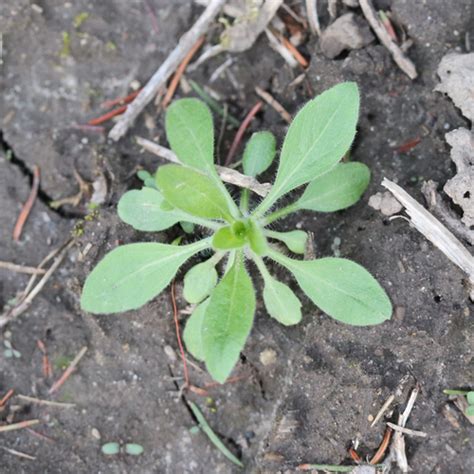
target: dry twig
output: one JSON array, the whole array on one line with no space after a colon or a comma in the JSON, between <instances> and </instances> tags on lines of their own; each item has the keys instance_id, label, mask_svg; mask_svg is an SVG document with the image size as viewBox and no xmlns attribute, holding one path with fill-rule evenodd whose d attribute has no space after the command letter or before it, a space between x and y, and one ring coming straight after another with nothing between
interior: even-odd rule
<instances>
[{"instance_id":1,"label":"dry twig","mask_svg":"<svg viewBox=\"0 0 474 474\"><path fill-rule=\"evenodd\" d=\"M321 31L318 14L317 9L317 0L306 0L306 5L308 20L311 30L314 34L321 35Z\"/></svg>"},{"instance_id":2,"label":"dry twig","mask_svg":"<svg viewBox=\"0 0 474 474\"><path fill-rule=\"evenodd\" d=\"M40 269L52 258L57 255L53 263L43 276L36 286L33 288L34 283L37 275L34 274L31 278L18 303L12 308L8 310L0 316L0 328L4 326L9 322L20 315L28 309L34 299L39 293L52 275L62 262L68 251L76 241L71 239L58 248L54 250L43 260L38 267Z\"/></svg>"},{"instance_id":3,"label":"dry twig","mask_svg":"<svg viewBox=\"0 0 474 474\"><path fill-rule=\"evenodd\" d=\"M39 166L35 165L33 173L33 180L31 190L27 200L24 205L20 213L14 228L13 233L13 240L18 242L20 238L22 231L24 225L32 209L36 199L38 193L40 181L40 170Z\"/></svg>"},{"instance_id":4,"label":"dry twig","mask_svg":"<svg viewBox=\"0 0 474 474\"><path fill-rule=\"evenodd\" d=\"M249 189L263 197L267 195L272 185L268 183L259 183L256 179L242 174L235 170L222 166L216 165L217 172L223 181L236 186ZM139 137L136 138L137 143L145 149L150 152L173 163L180 163L173 151L147 139Z\"/></svg>"},{"instance_id":5,"label":"dry twig","mask_svg":"<svg viewBox=\"0 0 474 474\"><path fill-rule=\"evenodd\" d=\"M427 437L427 433L422 431L414 430L404 427L398 425L387 421L387 425L394 430L408 435L422 437L424 438Z\"/></svg>"},{"instance_id":6,"label":"dry twig","mask_svg":"<svg viewBox=\"0 0 474 474\"><path fill-rule=\"evenodd\" d=\"M165 108L168 106L175 92L180 80L193 56L197 52L204 42L205 37L201 36L192 47L178 67L169 85L166 93L163 99L162 103L162 107Z\"/></svg>"},{"instance_id":7,"label":"dry twig","mask_svg":"<svg viewBox=\"0 0 474 474\"><path fill-rule=\"evenodd\" d=\"M410 223L449 258L454 263L467 274L470 280L471 284L474 284L474 258L470 253L456 237L437 219L407 193L401 187L385 178L381 184L390 191L395 197L405 208L407 213L411 219ZM474 288L471 291L471 299L474 299Z\"/></svg>"},{"instance_id":8,"label":"dry twig","mask_svg":"<svg viewBox=\"0 0 474 474\"><path fill-rule=\"evenodd\" d=\"M38 419L34 419L32 420L28 420L16 423L4 425L0 426L0 433L16 430L26 428L37 424L41 421Z\"/></svg>"},{"instance_id":9,"label":"dry twig","mask_svg":"<svg viewBox=\"0 0 474 474\"><path fill-rule=\"evenodd\" d=\"M261 101L258 101L249 112L242 122L235 136L225 161L225 166L229 166L232 161L244 134L250 123L261 108L263 104Z\"/></svg>"},{"instance_id":10,"label":"dry twig","mask_svg":"<svg viewBox=\"0 0 474 474\"><path fill-rule=\"evenodd\" d=\"M36 457L13 449L2 446L1 447L2 449L9 453L18 457L30 460L36 460Z\"/></svg>"},{"instance_id":11,"label":"dry twig","mask_svg":"<svg viewBox=\"0 0 474 474\"><path fill-rule=\"evenodd\" d=\"M17 397L21 400L35 404L48 406L62 408L72 408L76 407L76 404L70 403L59 402L47 400L40 399L33 397L18 394Z\"/></svg>"},{"instance_id":12,"label":"dry twig","mask_svg":"<svg viewBox=\"0 0 474 474\"><path fill-rule=\"evenodd\" d=\"M36 275L45 273L45 270L34 267L20 265L9 262L4 261L0 261L0 268L19 273L23 273Z\"/></svg>"},{"instance_id":13,"label":"dry twig","mask_svg":"<svg viewBox=\"0 0 474 474\"><path fill-rule=\"evenodd\" d=\"M418 76L415 66L411 60L404 54L399 46L395 43L379 18L372 4L371 0L359 0L361 8L368 22L381 42L390 52L395 62L404 73L412 80Z\"/></svg>"},{"instance_id":14,"label":"dry twig","mask_svg":"<svg viewBox=\"0 0 474 474\"><path fill-rule=\"evenodd\" d=\"M51 387L47 393L52 394L58 390L67 380L73 372L80 361L87 351L87 347L83 347L76 356L60 377Z\"/></svg>"},{"instance_id":15,"label":"dry twig","mask_svg":"<svg viewBox=\"0 0 474 474\"><path fill-rule=\"evenodd\" d=\"M118 121L109 133L109 137L114 140L118 140L125 134L136 118L150 101L152 101L160 89L166 82L186 56L195 44L199 37L206 33L210 24L223 6L226 0L212 0L196 22L181 38L177 46L169 55L132 103L128 107L125 113Z\"/></svg>"},{"instance_id":16,"label":"dry twig","mask_svg":"<svg viewBox=\"0 0 474 474\"><path fill-rule=\"evenodd\" d=\"M272 107L287 123L291 123L292 118L290 114L286 110L271 94L257 86L255 89L256 93Z\"/></svg>"}]
</instances>

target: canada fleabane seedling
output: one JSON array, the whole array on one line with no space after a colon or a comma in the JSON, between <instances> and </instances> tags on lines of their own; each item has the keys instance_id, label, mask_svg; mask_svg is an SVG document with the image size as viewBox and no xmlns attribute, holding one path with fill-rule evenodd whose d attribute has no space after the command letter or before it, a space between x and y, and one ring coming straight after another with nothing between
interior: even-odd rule
<instances>
[{"instance_id":1,"label":"canada fleabane seedling","mask_svg":"<svg viewBox=\"0 0 474 474\"><path fill-rule=\"evenodd\" d=\"M298 113L289 128L281 150L276 177L271 190L258 205L252 206L250 191L245 188L237 205L219 177L214 162L214 133L211 113L203 102L192 98L178 100L169 107L166 114L166 131L169 143L182 164L160 165L153 180L145 176L145 188L127 192L118 203L118 214L123 221L142 231L161 231L181 222L191 223L207 230L206 238L184 245L168 245L160 243L137 243L120 246L105 256L86 279L81 300L82 309L95 313L117 313L138 308L163 291L186 261L202 251L214 251L213 256L190 269L184 277L184 297L196 306L185 327L184 338L188 350L199 360L203 360L212 377L219 382L225 382L236 363L252 328L256 303L256 292L246 267L247 260L253 260L263 279L263 299L269 315L284 325L294 325L302 319L301 304L297 296L289 287L272 276L267 267L268 260L279 263L292 274L305 294L328 315L344 323L361 326L378 324L391 317L392 307L386 293L369 272L352 260L329 257L309 261L290 257L279 251L282 244L295 254L304 253L307 234L300 230L278 232L267 227L274 221L299 210L330 212L346 208L357 202L368 185L371 173L363 163L339 163L350 147L355 135L359 109L359 93L355 83L341 83L308 102ZM244 151L242 163L244 173L254 178L270 167L276 154L276 140L270 132L259 132L252 135ZM276 209L280 199L292 191L306 185L303 193L291 204ZM217 263L225 261L224 270L219 278Z\"/></svg>"}]
</instances>

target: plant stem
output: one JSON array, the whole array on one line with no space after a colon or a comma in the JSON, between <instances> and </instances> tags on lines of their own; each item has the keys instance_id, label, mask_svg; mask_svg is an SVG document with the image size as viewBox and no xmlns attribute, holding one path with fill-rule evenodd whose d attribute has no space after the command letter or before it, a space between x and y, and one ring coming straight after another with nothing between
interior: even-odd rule
<instances>
[{"instance_id":1,"label":"plant stem","mask_svg":"<svg viewBox=\"0 0 474 474\"><path fill-rule=\"evenodd\" d=\"M252 258L261 274L264 281L265 282L268 280L273 278L270 274L262 258L256 254L252 252Z\"/></svg>"},{"instance_id":2,"label":"plant stem","mask_svg":"<svg viewBox=\"0 0 474 474\"><path fill-rule=\"evenodd\" d=\"M464 390L448 389L444 389L443 392L444 394L449 395L465 395L470 391L468 390Z\"/></svg>"},{"instance_id":3,"label":"plant stem","mask_svg":"<svg viewBox=\"0 0 474 474\"><path fill-rule=\"evenodd\" d=\"M293 203L274 212L270 214L263 218L262 223L264 226L269 224L279 219L284 217L289 214L296 211L298 209L297 204Z\"/></svg>"},{"instance_id":4,"label":"plant stem","mask_svg":"<svg viewBox=\"0 0 474 474\"><path fill-rule=\"evenodd\" d=\"M247 189L243 189L241 193L240 208L242 214L246 215L248 214L249 200L249 190Z\"/></svg>"}]
</instances>

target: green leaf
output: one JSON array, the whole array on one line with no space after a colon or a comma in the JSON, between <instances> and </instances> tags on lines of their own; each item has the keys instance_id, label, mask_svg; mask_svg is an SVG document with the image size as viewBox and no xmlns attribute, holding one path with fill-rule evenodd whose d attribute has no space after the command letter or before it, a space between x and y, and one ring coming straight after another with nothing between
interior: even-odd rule
<instances>
[{"instance_id":1,"label":"green leaf","mask_svg":"<svg viewBox=\"0 0 474 474\"><path fill-rule=\"evenodd\" d=\"M474 391L469 391L466 395L467 401L469 405L474 405Z\"/></svg>"},{"instance_id":2,"label":"green leaf","mask_svg":"<svg viewBox=\"0 0 474 474\"><path fill-rule=\"evenodd\" d=\"M204 356L202 344L202 325L206 309L210 300L208 298L196 307L191 315L188 319L183 333L183 338L186 348L192 355L196 359L200 361L204 361Z\"/></svg>"},{"instance_id":3,"label":"green leaf","mask_svg":"<svg viewBox=\"0 0 474 474\"><path fill-rule=\"evenodd\" d=\"M251 249L258 255L266 255L268 248L268 244L262 230L253 220L249 220L249 226L247 236L248 241Z\"/></svg>"},{"instance_id":4,"label":"green leaf","mask_svg":"<svg viewBox=\"0 0 474 474\"><path fill-rule=\"evenodd\" d=\"M293 273L299 285L309 298L326 313L330 316L342 322L357 326L362 326L378 324L390 318L392 313L391 303L385 291L368 271L356 263L346 259L336 258L325 258L308 261L293 260L272 250L270 257L280 263Z\"/></svg>"},{"instance_id":5,"label":"green leaf","mask_svg":"<svg viewBox=\"0 0 474 474\"><path fill-rule=\"evenodd\" d=\"M236 224L242 224L239 221L235 223L234 222L234 226L226 226L219 229L214 235L212 240L212 244L213 248L220 250L227 250L232 249L239 248L245 245L247 241L246 239L246 235L241 235L233 230Z\"/></svg>"},{"instance_id":6,"label":"green leaf","mask_svg":"<svg viewBox=\"0 0 474 474\"><path fill-rule=\"evenodd\" d=\"M188 234L193 234L195 230L195 227L193 223L192 222L184 221L180 221L180 225L184 232Z\"/></svg>"},{"instance_id":7,"label":"green leaf","mask_svg":"<svg viewBox=\"0 0 474 474\"><path fill-rule=\"evenodd\" d=\"M294 253L300 254L304 254L308 237L307 233L300 230L296 230L288 232L282 232L272 231L266 230L265 233L268 237L284 242L288 249Z\"/></svg>"},{"instance_id":8,"label":"green leaf","mask_svg":"<svg viewBox=\"0 0 474 474\"><path fill-rule=\"evenodd\" d=\"M235 457L229 449L225 446L217 435L216 435L207 422L202 413L199 409L193 402L189 402L189 405L200 427L217 449L228 459L233 463L242 468L244 467L240 460Z\"/></svg>"},{"instance_id":9,"label":"green leaf","mask_svg":"<svg viewBox=\"0 0 474 474\"><path fill-rule=\"evenodd\" d=\"M194 216L213 219L224 219L229 221L233 220L226 201L226 197L210 178L205 175L190 168L178 165L171 164L160 167L157 172L156 177L157 184L164 197L169 203L185 212Z\"/></svg>"},{"instance_id":10,"label":"green leaf","mask_svg":"<svg viewBox=\"0 0 474 474\"><path fill-rule=\"evenodd\" d=\"M327 172L341 159L348 150L355 136L359 110L359 92L356 84L352 82L346 82L334 86L306 104L298 113L289 128L283 144L276 180L270 192L257 209L257 214L262 215L283 195Z\"/></svg>"},{"instance_id":11,"label":"green leaf","mask_svg":"<svg viewBox=\"0 0 474 474\"><path fill-rule=\"evenodd\" d=\"M224 383L237 362L252 327L256 302L252 282L244 267L243 257L238 254L233 265L216 287L211 296L205 313L202 330L202 340L206 366L212 377L220 383Z\"/></svg>"},{"instance_id":12,"label":"green leaf","mask_svg":"<svg viewBox=\"0 0 474 474\"><path fill-rule=\"evenodd\" d=\"M208 261L198 264L191 268L186 274L184 278L183 297L190 303L194 304L199 303L211 293L212 289L216 286L218 278L217 272L212 261Z\"/></svg>"},{"instance_id":13,"label":"green leaf","mask_svg":"<svg viewBox=\"0 0 474 474\"><path fill-rule=\"evenodd\" d=\"M106 314L126 311L138 308L160 293L170 282L182 264L193 255L208 247L208 243L205 239L192 244L183 246L177 246L155 243L137 243L120 246L109 253L100 261L86 280L81 297L81 308L86 311L98 314Z\"/></svg>"},{"instance_id":14,"label":"green leaf","mask_svg":"<svg viewBox=\"0 0 474 474\"><path fill-rule=\"evenodd\" d=\"M469 405L466 409L465 413L466 415L471 417L472 415L474 418L474 405Z\"/></svg>"},{"instance_id":15,"label":"green leaf","mask_svg":"<svg viewBox=\"0 0 474 474\"><path fill-rule=\"evenodd\" d=\"M136 456L140 455L144 452L144 448L141 445L133 443L129 443L125 444L125 451L127 454Z\"/></svg>"},{"instance_id":16,"label":"green leaf","mask_svg":"<svg viewBox=\"0 0 474 474\"><path fill-rule=\"evenodd\" d=\"M120 450L120 446L119 443L115 442L108 442L110 443L105 443L101 448L102 453L106 455L114 455L118 454Z\"/></svg>"},{"instance_id":17,"label":"green leaf","mask_svg":"<svg viewBox=\"0 0 474 474\"><path fill-rule=\"evenodd\" d=\"M259 132L253 133L246 146L244 152L242 162L244 174L255 177L262 173L269 168L275 158L276 150L276 140L273 134L267 131L263 131Z\"/></svg>"},{"instance_id":18,"label":"green leaf","mask_svg":"<svg viewBox=\"0 0 474 474\"><path fill-rule=\"evenodd\" d=\"M165 119L165 126L167 138L171 148L176 154L181 162L191 167L202 171L214 173L214 131L212 115L208 107L200 100L193 98L185 98L173 102L167 109Z\"/></svg>"},{"instance_id":19,"label":"green leaf","mask_svg":"<svg viewBox=\"0 0 474 474\"><path fill-rule=\"evenodd\" d=\"M134 190L126 192L119 201L117 211L121 220L138 230L145 231L160 231L168 228L172 226L182 219L182 212L167 211L163 209L164 198L159 191L148 187L139 190Z\"/></svg>"},{"instance_id":20,"label":"green leaf","mask_svg":"<svg viewBox=\"0 0 474 474\"><path fill-rule=\"evenodd\" d=\"M342 163L338 164L328 172L312 181L307 187L300 199L296 203L297 208L323 212L334 212L348 207L356 203L360 198L368 186L370 179L370 171L368 167L362 163L353 162L351 163Z\"/></svg>"},{"instance_id":21,"label":"green leaf","mask_svg":"<svg viewBox=\"0 0 474 474\"><path fill-rule=\"evenodd\" d=\"M300 302L292 290L286 285L271 277L265 279L264 285L263 296L265 306L269 315L285 326L293 325L299 323L302 318Z\"/></svg>"}]
</instances>

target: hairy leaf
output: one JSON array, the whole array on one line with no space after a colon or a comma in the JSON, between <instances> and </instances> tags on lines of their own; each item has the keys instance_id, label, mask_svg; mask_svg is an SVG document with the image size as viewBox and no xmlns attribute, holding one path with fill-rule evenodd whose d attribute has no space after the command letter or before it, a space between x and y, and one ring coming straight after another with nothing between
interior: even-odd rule
<instances>
[{"instance_id":1,"label":"hairy leaf","mask_svg":"<svg viewBox=\"0 0 474 474\"><path fill-rule=\"evenodd\" d=\"M300 322L302 318L300 302L292 290L286 285L271 277L267 277L264 281L263 299L269 315L284 325L287 326L296 324Z\"/></svg>"},{"instance_id":2,"label":"hairy leaf","mask_svg":"<svg viewBox=\"0 0 474 474\"><path fill-rule=\"evenodd\" d=\"M253 133L246 145L243 156L242 163L244 174L255 177L262 173L269 168L275 158L276 150L276 140L273 134L267 131L263 131L259 132Z\"/></svg>"},{"instance_id":3,"label":"hairy leaf","mask_svg":"<svg viewBox=\"0 0 474 474\"><path fill-rule=\"evenodd\" d=\"M309 102L299 111L290 126L283 144L276 180L270 192L259 207L257 212L261 214L268 210L277 199L293 189L314 179L330 170L343 156L348 150L355 136L359 110L359 93L356 83L346 82L337 85L326 91Z\"/></svg>"},{"instance_id":4,"label":"hairy leaf","mask_svg":"<svg viewBox=\"0 0 474 474\"><path fill-rule=\"evenodd\" d=\"M269 231L265 231L266 235L271 238L284 242L288 249L293 252L299 254L304 254L307 240L308 236L306 232L299 230L295 230L293 231L285 232Z\"/></svg>"},{"instance_id":5,"label":"hairy leaf","mask_svg":"<svg viewBox=\"0 0 474 474\"><path fill-rule=\"evenodd\" d=\"M210 297L208 306L205 313L202 329L202 342L206 367L213 378L223 384L239 359L239 355L244 346L251 329L253 322L255 307L255 294L251 280L245 269L242 256L237 256L232 267L218 284Z\"/></svg>"},{"instance_id":6,"label":"hairy leaf","mask_svg":"<svg viewBox=\"0 0 474 474\"><path fill-rule=\"evenodd\" d=\"M167 211L163 209L164 200L162 195L158 190L147 187L140 190L134 190L126 192L119 201L118 206L118 214L121 220L138 230L145 231L160 231L169 228L178 222L183 218L183 214L180 212Z\"/></svg>"},{"instance_id":7,"label":"hairy leaf","mask_svg":"<svg viewBox=\"0 0 474 474\"><path fill-rule=\"evenodd\" d=\"M167 138L171 148L176 154L181 162L186 165L205 172L214 172L214 131L212 115L209 109L205 103L195 98L185 98L173 102L167 109L165 120L165 126Z\"/></svg>"},{"instance_id":8,"label":"hairy leaf","mask_svg":"<svg viewBox=\"0 0 474 474\"><path fill-rule=\"evenodd\" d=\"M138 308L160 293L170 282L182 264L193 255L208 247L208 242L203 240L192 244L183 246L178 246L155 243L137 243L120 246L109 253L100 261L88 277L85 282L81 298L81 308L86 311L99 314L104 314L127 311Z\"/></svg>"},{"instance_id":9,"label":"hairy leaf","mask_svg":"<svg viewBox=\"0 0 474 474\"><path fill-rule=\"evenodd\" d=\"M369 272L361 266L354 262L346 259L331 257L308 261L293 260L276 252L272 251L271 258L285 266L295 277L299 285L309 298L326 313L337 320L351 325L362 326L378 324L390 318L392 313L392 308L390 300L384 290Z\"/></svg>"},{"instance_id":10,"label":"hairy leaf","mask_svg":"<svg viewBox=\"0 0 474 474\"><path fill-rule=\"evenodd\" d=\"M196 307L191 315L188 319L183 333L183 339L187 349L192 355L196 359L200 361L204 361L204 355L202 345L202 325L204 318L205 312L209 302L208 298Z\"/></svg>"},{"instance_id":11,"label":"hairy leaf","mask_svg":"<svg viewBox=\"0 0 474 474\"><path fill-rule=\"evenodd\" d=\"M247 236L250 247L257 255L265 255L268 249L268 244L266 239L261 228L252 220L249 220L249 227Z\"/></svg>"},{"instance_id":12,"label":"hairy leaf","mask_svg":"<svg viewBox=\"0 0 474 474\"><path fill-rule=\"evenodd\" d=\"M323 212L332 212L346 208L356 203L360 198L368 186L370 179L370 171L368 167L362 163L354 162L350 163L340 163L328 172L312 181L307 187L300 199L296 202L297 208Z\"/></svg>"},{"instance_id":13,"label":"hairy leaf","mask_svg":"<svg viewBox=\"0 0 474 474\"><path fill-rule=\"evenodd\" d=\"M222 192L209 177L190 168L178 165L171 164L159 167L156 176L157 184L165 199L174 206L189 214L200 217L215 219L224 219L229 221L233 220L228 208L226 198Z\"/></svg>"},{"instance_id":14,"label":"hairy leaf","mask_svg":"<svg viewBox=\"0 0 474 474\"><path fill-rule=\"evenodd\" d=\"M190 303L195 304L199 303L211 293L212 289L216 286L218 278L217 272L212 262L207 261L196 265L187 272L184 278L183 297Z\"/></svg>"}]
</instances>

